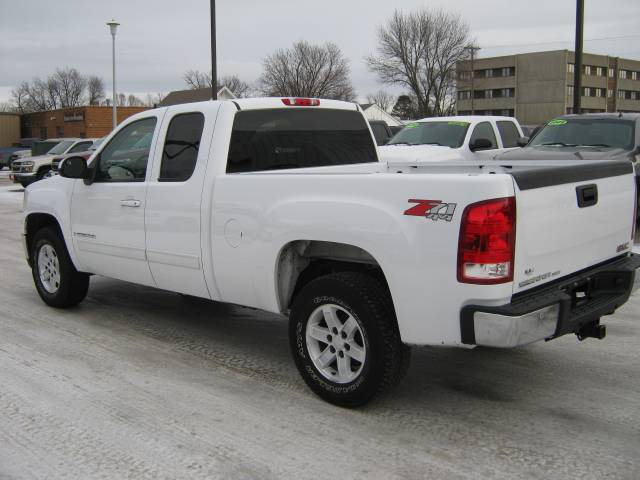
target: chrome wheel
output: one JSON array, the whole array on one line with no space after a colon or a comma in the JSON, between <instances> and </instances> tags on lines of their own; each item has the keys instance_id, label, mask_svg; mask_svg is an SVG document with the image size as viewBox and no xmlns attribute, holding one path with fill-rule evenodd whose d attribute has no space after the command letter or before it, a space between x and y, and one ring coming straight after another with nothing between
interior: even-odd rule
<instances>
[{"instance_id":1,"label":"chrome wheel","mask_svg":"<svg viewBox=\"0 0 640 480\"><path fill-rule=\"evenodd\" d=\"M333 382L342 384L354 381L360 374L364 366L367 352L366 340L362 329L358 321L345 309L335 304L325 304L315 309L311 314L306 326L305 339L310 358L318 371L327 379Z\"/></svg>"},{"instance_id":2,"label":"chrome wheel","mask_svg":"<svg viewBox=\"0 0 640 480\"><path fill-rule=\"evenodd\" d=\"M43 287L48 293L53 294L57 292L60 286L60 271L59 260L55 250L51 245L45 243L38 252L37 262L39 279Z\"/></svg>"}]
</instances>

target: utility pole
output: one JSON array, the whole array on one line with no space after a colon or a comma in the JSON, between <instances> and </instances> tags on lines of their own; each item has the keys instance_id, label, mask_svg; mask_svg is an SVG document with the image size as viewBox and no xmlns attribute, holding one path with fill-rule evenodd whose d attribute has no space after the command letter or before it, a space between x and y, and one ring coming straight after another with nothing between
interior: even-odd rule
<instances>
[{"instance_id":1,"label":"utility pole","mask_svg":"<svg viewBox=\"0 0 640 480\"><path fill-rule=\"evenodd\" d=\"M115 50L115 40L117 29L119 24L112 19L111 22L107 22L107 24L110 28L110 32L112 37L112 76L113 96L112 103L113 101L112 110L112 126L114 130L117 125L117 114L116 73Z\"/></svg>"},{"instance_id":2,"label":"utility pole","mask_svg":"<svg viewBox=\"0 0 640 480\"><path fill-rule=\"evenodd\" d=\"M471 115L474 115L474 76L475 78L474 71L474 66L475 52L480 50L480 47L474 46L475 45L470 45L465 47L465 49L470 51L470 65L471 87Z\"/></svg>"},{"instance_id":3,"label":"utility pole","mask_svg":"<svg viewBox=\"0 0 640 480\"><path fill-rule=\"evenodd\" d=\"M215 6L215 0L210 0L211 31L211 51L212 73L212 99L217 101L217 62L216 39L216 29Z\"/></svg>"},{"instance_id":4,"label":"utility pole","mask_svg":"<svg viewBox=\"0 0 640 480\"><path fill-rule=\"evenodd\" d=\"M581 85L582 75L582 64L583 42L584 10L584 0L577 0L576 17L575 51L574 54L575 58L574 63L574 77L573 114L581 114L581 99L582 89Z\"/></svg>"}]
</instances>

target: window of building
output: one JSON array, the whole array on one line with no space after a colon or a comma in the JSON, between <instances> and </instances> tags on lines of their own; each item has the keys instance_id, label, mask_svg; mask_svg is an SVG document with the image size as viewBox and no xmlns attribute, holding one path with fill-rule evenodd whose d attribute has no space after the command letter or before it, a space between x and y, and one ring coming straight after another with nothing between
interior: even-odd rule
<instances>
[{"instance_id":1,"label":"window of building","mask_svg":"<svg viewBox=\"0 0 640 480\"><path fill-rule=\"evenodd\" d=\"M463 70L459 72L459 78L460 80L464 80L466 81L471 80L471 71L465 70Z\"/></svg>"},{"instance_id":2,"label":"window of building","mask_svg":"<svg viewBox=\"0 0 640 480\"><path fill-rule=\"evenodd\" d=\"M485 97L485 90L474 90L473 95L475 100L476 99L484 99Z\"/></svg>"},{"instance_id":3,"label":"window of building","mask_svg":"<svg viewBox=\"0 0 640 480\"><path fill-rule=\"evenodd\" d=\"M475 128L473 132L470 140L470 144L472 144L478 139L483 138L488 140L491 142L491 146L485 150L493 149L497 148L497 144L493 128L489 122L480 122Z\"/></svg>"},{"instance_id":4,"label":"window of building","mask_svg":"<svg viewBox=\"0 0 640 480\"><path fill-rule=\"evenodd\" d=\"M571 98L573 98L574 94L574 86L567 86L567 96Z\"/></svg>"},{"instance_id":5,"label":"window of building","mask_svg":"<svg viewBox=\"0 0 640 480\"><path fill-rule=\"evenodd\" d=\"M584 88L583 89L583 96L588 97L592 96L592 89L590 87L586 87Z\"/></svg>"},{"instance_id":6,"label":"window of building","mask_svg":"<svg viewBox=\"0 0 640 480\"><path fill-rule=\"evenodd\" d=\"M493 93L494 91L489 89L485 91L485 98L489 98L487 99L493 98Z\"/></svg>"},{"instance_id":7,"label":"window of building","mask_svg":"<svg viewBox=\"0 0 640 480\"><path fill-rule=\"evenodd\" d=\"M614 68L610 68L608 69L609 73L609 76L610 78L614 78L615 76L615 70Z\"/></svg>"},{"instance_id":8,"label":"window of building","mask_svg":"<svg viewBox=\"0 0 640 480\"><path fill-rule=\"evenodd\" d=\"M203 113L195 112L191 113L179 114L173 117L168 127L163 150L159 181L164 182L182 182L188 180L192 175L195 169L205 119Z\"/></svg>"},{"instance_id":9,"label":"window of building","mask_svg":"<svg viewBox=\"0 0 640 480\"><path fill-rule=\"evenodd\" d=\"M618 90L618 98L621 99L625 99L625 91L623 90Z\"/></svg>"},{"instance_id":10,"label":"window of building","mask_svg":"<svg viewBox=\"0 0 640 480\"><path fill-rule=\"evenodd\" d=\"M107 182L140 182L145 180L149 152L156 124L156 117L150 117L133 122L126 126L115 135L101 152L96 174L96 181Z\"/></svg>"},{"instance_id":11,"label":"window of building","mask_svg":"<svg viewBox=\"0 0 640 480\"><path fill-rule=\"evenodd\" d=\"M514 122L508 121L498 121L497 124L498 130L502 139L503 147L505 148L518 147L517 141L520 135L516 126Z\"/></svg>"},{"instance_id":12,"label":"window of building","mask_svg":"<svg viewBox=\"0 0 640 480\"><path fill-rule=\"evenodd\" d=\"M636 71L632 71L631 74L631 79L633 80L637 80L638 78L638 72Z\"/></svg>"},{"instance_id":13,"label":"window of building","mask_svg":"<svg viewBox=\"0 0 640 480\"><path fill-rule=\"evenodd\" d=\"M574 73L575 65L572 63L568 63L567 65L567 69L568 73Z\"/></svg>"},{"instance_id":14,"label":"window of building","mask_svg":"<svg viewBox=\"0 0 640 480\"><path fill-rule=\"evenodd\" d=\"M613 97L613 93L614 93L613 89L608 89L607 92L607 96L608 98L612 98Z\"/></svg>"},{"instance_id":15,"label":"window of building","mask_svg":"<svg viewBox=\"0 0 640 480\"><path fill-rule=\"evenodd\" d=\"M227 173L235 173L281 169L314 167L377 162L376 148L368 127L361 113L354 111L326 109L302 109L292 108L272 110L250 110L237 112L234 119L227 163Z\"/></svg>"},{"instance_id":16,"label":"window of building","mask_svg":"<svg viewBox=\"0 0 640 480\"><path fill-rule=\"evenodd\" d=\"M592 75L592 67L588 65L587 64L584 68L584 71L585 75Z\"/></svg>"},{"instance_id":17,"label":"window of building","mask_svg":"<svg viewBox=\"0 0 640 480\"><path fill-rule=\"evenodd\" d=\"M619 70L619 78L622 79L626 79L627 77L627 72L628 71L620 69L622 70Z\"/></svg>"},{"instance_id":18,"label":"window of building","mask_svg":"<svg viewBox=\"0 0 640 480\"><path fill-rule=\"evenodd\" d=\"M458 94L458 99L461 100L469 100L471 97L471 91L467 90L465 91L459 91Z\"/></svg>"},{"instance_id":19,"label":"window of building","mask_svg":"<svg viewBox=\"0 0 640 480\"><path fill-rule=\"evenodd\" d=\"M598 97L602 97L603 95L603 89L597 88L593 90L595 90L595 96Z\"/></svg>"}]
</instances>

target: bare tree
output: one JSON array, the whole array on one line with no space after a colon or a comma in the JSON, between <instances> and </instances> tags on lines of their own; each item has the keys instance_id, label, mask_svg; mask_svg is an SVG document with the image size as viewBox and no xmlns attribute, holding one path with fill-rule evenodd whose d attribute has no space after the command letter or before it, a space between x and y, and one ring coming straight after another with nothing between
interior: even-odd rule
<instances>
[{"instance_id":1,"label":"bare tree","mask_svg":"<svg viewBox=\"0 0 640 480\"><path fill-rule=\"evenodd\" d=\"M166 96L166 94L161 92L158 92L154 94L148 93L147 94L145 98L144 105L146 106L155 108Z\"/></svg>"},{"instance_id":2,"label":"bare tree","mask_svg":"<svg viewBox=\"0 0 640 480\"><path fill-rule=\"evenodd\" d=\"M53 87L61 108L76 107L84 104L84 96L87 85L87 79L74 68L65 67L56 69L55 73L49 78L49 82Z\"/></svg>"},{"instance_id":3,"label":"bare tree","mask_svg":"<svg viewBox=\"0 0 640 480\"><path fill-rule=\"evenodd\" d=\"M227 87L237 98L245 98L251 95L251 86L246 82L242 80L236 75L229 75L217 80L217 88ZM203 72L196 70L189 70L184 73L183 78L185 82L190 89L212 88L212 77L210 73Z\"/></svg>"},{"instance_id":4,"label":"bare tree","mask_svg":"<svg viewBox=\"0 0 640 480\"><path fill-rule=\"evenodd\" d=\"M372 94L367 95L367 100L369 103L378 105L382 109L386 112L390 111L394 105L396 100L394 96L384 90L380 90Z\"/></svg>"},{"instance_id":5,"label":"bare tree","mask_svg":"<svg viewBox=\"0 0 640 480\"><path fill-rule=\"evenodd\" d=\"M202 72L198 70L187 70L183 75L183 79L187 85L189 89L193 89L212 88L212 78L210 73Z\"/></svg>"},{"instance_id":6,"label":"bare tree","mask_svg":"<svg viewBox=\"0 0 640 480\"><path fill-rule=\"evenodd\" d=\"M88 105L99 105L105 96L105 90L103 81L99 76L92 75L87 78Z\"/></svg>"},{"instance_id":7,"label":"bare tree","mask_svg":"<svg viewBox=\"0 0 640 480\"><path fill-rule=\"evenodd\" d=\"M351 101L356 97L350 79L350 69L348 60L344 57L340 49L334 43L327 43L323 45L313 45L303 41L295 43L291 49L281 49L270 55L263 60L263 73L259 82L262 93L268 96L293 96L318 97Z\"/></svg>"},{"instance_id":8,"label":"bare tree","mask_svg":"<svg viewBox=\"0 0 640 480\"><path fill-rule=\"evenodd\" d=\"M431 10L423 8L412 13L404 14L397 10L387 24L378 28L378 40L377 55L368 56L366 60L369 68L383 83L406 86L415 98L419 115L443 115L451 112L454 104L455 76L456 62L467 58L466 46L470 43L469 27L460 16L441 10Z\"/></svg>"}]
</instances>

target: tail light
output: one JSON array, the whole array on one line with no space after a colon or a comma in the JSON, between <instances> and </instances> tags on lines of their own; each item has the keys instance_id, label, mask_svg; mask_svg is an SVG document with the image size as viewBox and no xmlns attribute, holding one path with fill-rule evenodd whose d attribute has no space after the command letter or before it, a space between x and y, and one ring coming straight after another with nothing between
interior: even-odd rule
<instances>
[{"instance_id":1,"label":"tail light","mask_svg":"<svg viewBox=\"0 0 640 480\"><path fill-rule=\"evenodd\" d=\"M514 197L508 197L484 201L472 204L465 208L462 218L458 249L458 270L457 277L459 282L478 284L498 284L513 281L515 242L516 203Z\"/></svg>"},{"instance_id":2,"label":"tail light","mask_svg":"<svg viewBox=\"0 0 640 480\"><path fill-rule=\"evenodd\" d=\"M315 98L283 98L282 101L284 105L291 106L320 106L320 100Z\"/></svg>"}]
</instances>

